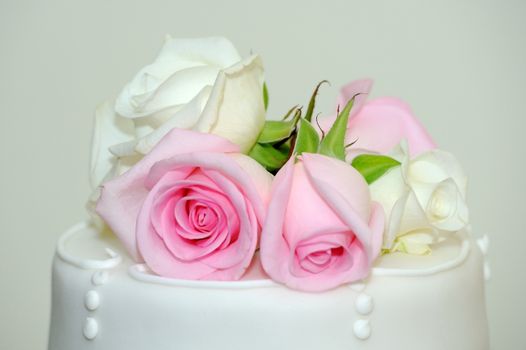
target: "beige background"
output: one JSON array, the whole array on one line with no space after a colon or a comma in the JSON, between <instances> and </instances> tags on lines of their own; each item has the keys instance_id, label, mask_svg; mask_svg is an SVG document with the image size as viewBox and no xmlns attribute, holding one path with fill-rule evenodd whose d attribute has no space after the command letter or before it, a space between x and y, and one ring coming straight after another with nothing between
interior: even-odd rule
<instances>
[{"instance_id":1,"label":"beige background","mask_svg":"<svg viewBox=\"0 0 526 350\"><path fill-rule=\"evenodd\" d=\"M118 91L138 69L153 59L166 33L181 36L225 35L231 39L242 53L259 52L264 58L271 97L271 115L279 115L292 105L305 102L314 85L322 79L330 79L332 87L322 89L320 108L330 111L338 86L351 79L367 76L377 79L373 95L397 95L408 101L442 147L455 153L464 165L471 178L470 199L473 226L477 234L489 233L491 240L491 258L493 278L486 289L493 349L525 349L526 345L523 331L526 288L526 232L523 228L525 213L525 168L526 22L526 2L520 1L366 1L274 2L262 0L250 4L246 1L200 1L132 2L123 0L26 2L2 0L0 4L0 238L0 349L44 349L46 344L50 293L50 265L56 239L64 229L87 216L83 206L88 193L88 164L93 110L97 104Z\"/></svg>"}]
</instances>

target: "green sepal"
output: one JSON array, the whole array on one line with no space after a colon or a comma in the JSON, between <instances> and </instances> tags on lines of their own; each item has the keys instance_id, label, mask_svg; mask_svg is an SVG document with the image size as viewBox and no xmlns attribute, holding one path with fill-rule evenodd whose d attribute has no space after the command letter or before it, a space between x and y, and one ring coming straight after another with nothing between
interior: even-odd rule
<instances>
[{"instance_id":1,"label":"green sepal","mask_svg":"<svg viewBox=\"0 0 526 350\"><path fill-rule=\"evenodd\" d=\"M264 107L266 111L268 108L269 100L269 96L268 89L266 83L263 83L263 95Z\"/></svg>"},{"instance_id":2,"label":"green sepal","mask_svg":"<svg viewBox=\"0 0 526 350\"><path fill-rule=\"evenodd\" d=\"M320 140L317 132L310 122L302 118L300 121L299 129L295 143L294 154L299 155L305 152L310 153L315 153L317 152Z\"/></svg>"},{"instance_id":3,"label":"green sepal","mask_svg":"<svg viewBox=\"0 0 526 350\"><path fill-rule=\"evenodd\" d=\"M248 155L259 163L264 167L270 172L274 172L278 170L285 164L289 157L290 150L290 146L286 143L277 147L270 144L262 144L256 143L254 147L251 150Z\"/></svg>"},{"instance_id":4,"label":"green sepal","mask_svg":"<svg viewBox=\"0 0 526 350\"><path fill-rule=\"evenodd\" d=\"M327 80L323 80L317 85L313 93L309 102L307 110L305 115L305 119L310 122L311 122L315 106L315 103L316 97L321 86L323 84L328 82Z\"/></svg>"},{"instance_id":5,"label":"green sepal","mask_svg":"<svg viewBox=\"0 0 526 350\"><path fill-rule=\"evenodd\" d=\"M277 120L266 120L263 129L258 138L257 142L261 144L273 143L284 140L290 137L296 126L297 122L297 117L290 120L275 121Z\"/></svg>"},{"instance_id":6,"label":"green sepal","mask_svg":"<svg viewBox=\"0 0 526 350\"><path fill-rule=\"evenodd\" d=\"M389 170L394 167L399 166L401 163L393 158L383 155L362 154L353 159L352 165L365 179L368 184L370 184L377 180Z\"/></svg>"},{"instance_id":7,"label":"green sepal","mask_svg":"<svg viewBox=\"0 0 526 350\"><path fill-rule=\"evenodd\" d=\"M321 141L319 149L319 153L328 156L336 158L341 160L345 160L345 136L350 112L352 108L354 101L354 97L350 100L349 100L344 108L338 115L333 125L326 135Z\"/></svg>"},{"instance_id":8,"label":"green sepal","mask_svg":"<svg viewBox=\"0 0 526 350\"><path fill-rule=\"evenodd\" d=\"M297 118L301 117L301 108L297 107L299 106L297 105L293 107L282 117L281 121L282 120L285 120L289 118L292 113L294 112L294 117Z\"/></svg>"}]
</instances>

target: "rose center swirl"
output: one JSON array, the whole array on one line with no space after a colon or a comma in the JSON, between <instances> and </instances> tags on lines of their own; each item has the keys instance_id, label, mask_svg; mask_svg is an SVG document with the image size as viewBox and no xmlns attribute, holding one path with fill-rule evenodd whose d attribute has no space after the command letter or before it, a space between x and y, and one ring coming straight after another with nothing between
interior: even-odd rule
<instances>
[{"instance_id":1,"label":"rose center swirl","mask_svg":"<svg viewBox=\"0 0 526 350\"><path fill-rule=\"evenodd\" d=\"M224 249L237 240L239 233L239 221L238 216L229 199L217 188L209 183L189 181L182 181L161 194L156 198L152 215L152 223L157 233L163 240L166 246L176 258L186 261L190 261L201 258L218 250Z\"/></svg>"}]
</instances>

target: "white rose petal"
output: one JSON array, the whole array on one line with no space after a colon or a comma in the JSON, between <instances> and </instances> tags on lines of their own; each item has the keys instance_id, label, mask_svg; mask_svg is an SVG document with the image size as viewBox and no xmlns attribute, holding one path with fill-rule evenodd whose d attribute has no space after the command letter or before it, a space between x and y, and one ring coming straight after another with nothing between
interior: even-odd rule
<instances>
[{"instance_id":1,"label":"white rose petal","mask_svg":"<svg viewBox=\"0 0 526 350\"><path fill-rule=\"evenodd\" d=\"M394 251L399 251L410 254L419 255L425 255L431 253L430 245L435 244L435 238L432 234L424 232L420 232L416 231L416 232L406 234L397 238L397 239L391 250Z\"/></svg>"},{"instance_id":2,"label":"white rose petal","mask_svg":"<svg viewBox=\"0 0 526 350\"><path fill-rule=\"evenodd\" d=\"M168 36L162 49L154 62L140 70L130 83L126 85L117 99L115 109L122 117L133 118L144 117L168 108L187 103L206 85L212 85L219 71L236 63L241 59L231 42L224 38L180 39L173 39Z\"/></svg>"},{"instance_id":3,"label":"white rose petal","mask_svg":"<svg viewBox=\"0 0 526 350\"><path fill-rule=\"evenodd\" d=\"M261 60L258 56L252 56L223 71L219 74L210 97L197 126L198 131L209 131L214 134L221 136L240 146L241 152L248 152L254 144L265 123L265 112L262 92L263 80L263 68Z\"/></svg>"},{"instance_id":4,"label":"white rose petal","mask_svg":"<svg viewBox=\"0 0 526 350\"><path fill-rule=\"evenodd\" d=\"M456 231L461 229L469 223L469 219L467 206L461 192L453 179L449 178L438 184L429 201L426 209L427 217L434 227L447 231Z\"/></svg>"},{"instance_id":5,"label":"white rose petal","mask_svg":"<svg viewBox=\"0 0 526 350\"><path fill-rule=\"evenodd\" d=\"M122 143L113 145L109 147L109 151L118 159L118 158L131 156L137 155L136 147L138 142L137 138L133 140Z\"/></svg>"},{"instance_id":6,"label":"white rose petal","mask_svg":"<svg viewBox=\"0 0 526 350\"><path fill-rule=\"evenodd\" d=\"M174 128L194 129L201 115L203 109L210 96L211 91L211 87L205 86L192 100L176 112L165 122L138 141L135 149L138 153L145 154L149 152L168 132Z\"/></svg>"},{"instance_id":7,"label":"white rose petal","mask_svg":"<svg viewBox=\"0 0 526 350\"><path fill-rule=\"evenodd\" d=\"M408 178L411 183L416 183L420 182L427 183L437 183L450 178L454 180L462 194L465 196L467 184L467 179L458 160L450 153L437 149L435 149L420 155L411 161Z\"/></svg>"},{"instance_id":8,"label":"white rose petal","mask_svg":"<svg viewBox=\"0 0 526 350\"><path fill-rule=\"evenodd\" d=\"M384 208L387 217L384 238L384 248L418 254L428 254L428 245L441 240L441 233L459 231L468 225L468 209L465 201L466 187L466 178L457 160L449 153L439 150L434 150L424 153L413 159L409 159L406 146L402 143L399 147L394 149L391 156L401 162L401 166L392 169L370 185L372 199L380 203Z\"/></svg>"},{"instance_id":9,"label":"white rose petal","mask_svg":"<svg viewBox=\"0 0 526 350\"><path fill-rule=\"evenodd\" d=\"M115 161L114 157L109 150L110 146L116 143L125 142L134 138L134 126L132 121L117 117L114 112L113 107L113 101L106 101L96 109L94 129L92 143L90 182L93 189L97 187L106 176L107 174L114 165Z\"/></svg>"},{"instance_id":10,"label":"white rose petal","mask_svg":"<svg viewBox=\"0 0 526 350\"><path fill-rule=\"evenodd\" d=\"M401 234L405 234L412 231L437 233L435 229L429 222L424 209L419 202L415 193L414 189L411 189L406 199L403 213L400 219L400 227L399 225L397 236Z\"/></svg>"},{"instance_id":11,"label":"white rose petal","mask_svg":"<svg viewBox=\"0 0 526 350\"><path fill-rule=\"evenodd\" d=\"M114 103L108 102L97 109L91 165L91 183L94 189L105 180L122 173L153 148L172 128L180 128L215 134L226 138L240 146L242 152L248 152L255 142L264 125L265 113L262 94L263 78L263 70L260 58L255 56L242 60L233 45L227 39L221 38L187 39L173 39L168 37L154 62L142 68L123 89Z\"/></svg>"},{"instance_id":12,"label":"white rose petal","mask_svg":"<svg viewBox=\"0 0 526 350\"><path fill-rule=\"evenodd\" d=\"M370 185L371 198L382 205L384 209L386 217L385 224L384 246L391 246L399 230L401 220L405 209L406 203L410 190L403 180L402 173L400 166L392 169Z\"/></svg>"}]
</instances>

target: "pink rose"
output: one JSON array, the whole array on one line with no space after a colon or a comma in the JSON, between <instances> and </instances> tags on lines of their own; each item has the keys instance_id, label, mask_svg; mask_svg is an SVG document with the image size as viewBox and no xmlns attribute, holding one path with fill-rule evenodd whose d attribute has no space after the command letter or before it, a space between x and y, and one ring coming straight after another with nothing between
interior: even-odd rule
<instances>
[{"instance_id":1,"label":"pink rose","mask_svg":"<svg viewBox=\"0 0 526 350\"><path fill-rule=\"evenodd\" d=\"M240 154L237 146L218 136L179 129L174 129L161 140L155 148L126 173L104 184L96 210L113 230L136 261L144 261L152 271L160 275L174 278L189 279L235 280L241 277L253 258L265 212L272 176L256 162L247 156Z\"/></svg>"},{"instance_id":2,"label":"pink rose","mask_svg":"<svg viewBox=\"0 0 526 350\"><path fill-rule=\"evenodd\" d=\"M275 177L266 219L261 238L260 250L262 266L271 278L292 288L307 291L324 291L351 282L365 278L370 272L372 262L377 256L381 247L384 224L384 213L380 206L371 202L368 186L364 179L354 168L342 161L321 155L304 153L296 163L291 160L281 169Z\"/></svg>"},{"instance_id":3,"label":"pink rose","mask_svg":"<svg viewBox=\"0 0 526 350\"><path fill-rule=\"evenodd\" d=\"M338 98L338 105L342 108L351 98L357 94L353 108L350 115L346 136L346 144L355 142L348 150L347 158L349 160L362 153L375 153L386 154L399 144L403 138L407 140L411 158L429 150L436 148L436 145L423 126L413 114L410 107L399 99L388 97L379 98L371 101L365 101L372 86L372 80L365 79L352 82L343 87ZM323 130L328 130L334 121L336 116L325 118L321 124Z\"/></svg>"}]
</instances>

